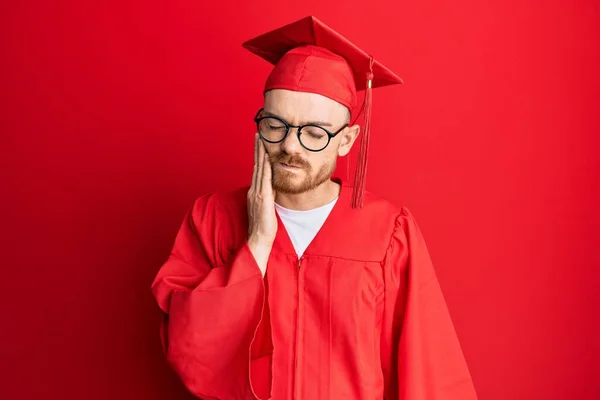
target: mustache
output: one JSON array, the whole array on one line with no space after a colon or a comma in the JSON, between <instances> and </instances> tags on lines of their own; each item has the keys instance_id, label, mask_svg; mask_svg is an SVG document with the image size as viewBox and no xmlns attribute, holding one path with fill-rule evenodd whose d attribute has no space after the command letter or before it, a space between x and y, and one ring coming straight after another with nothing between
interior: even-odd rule
<instances>
[{"instance_id":1,"label":"mustache","mask_svg":"<svg viewBox=\"0 0 600 400\"><path fill-rule=\"evenodd\" d=\"M269 158L272 165L276 163L282 163L287 165L306 169L310 169L310 164L305 160L298 156L290 155L283 153L279 153L275 154L271 154Z\"/></svg>"}]
</instances>

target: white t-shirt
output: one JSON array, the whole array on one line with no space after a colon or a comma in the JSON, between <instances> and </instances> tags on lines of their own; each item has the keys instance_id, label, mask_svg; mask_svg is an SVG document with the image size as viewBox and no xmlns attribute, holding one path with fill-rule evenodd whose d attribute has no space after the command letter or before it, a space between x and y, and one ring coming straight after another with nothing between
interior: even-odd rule
<instances>
[{"instance_id":1,"label":"white t-shirt","mask_svg":"<svg viewBox=\"0 0 600 400\"><path fill-rule=\"evenodd\" d=\"M275 202L275 208L279 215L285 227L298 256L301 257L310 243L314 238L326 220L334 206L338 198L323 206L314 209L303 211L292 210L282 207Z\"/></svg>"}]
</instances>

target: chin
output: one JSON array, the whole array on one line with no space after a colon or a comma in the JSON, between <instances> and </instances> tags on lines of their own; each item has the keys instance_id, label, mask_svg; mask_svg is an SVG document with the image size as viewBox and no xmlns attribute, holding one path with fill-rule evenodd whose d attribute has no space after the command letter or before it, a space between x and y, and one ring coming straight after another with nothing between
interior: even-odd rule
<instances>
[{"instance_id":1,"label":"chin","mask_svg":"<svg viewBox=\"0 0 600 400\"><path fill-rule=\"evenodd\" d=\"M276 179L273 183L273 189L277 192L287 194L298 194L306 192L310 187L310 185L307 185L304 181L300 181L296 179L290 179L280 180Z\"/></svg>"},{"instance_id":2,"label":"chin","mask_svg":"<svg viewBox=\"0 0 600 400\"><path fill-rule=\"evenodd\" d=\"M328 180L326 177L320 177L322 179L315 179L319 177L306 176L306 173L300 175L284 173L282 174L275 174L273 181L273 189L277 192L284 194L300 194L308 192L316 188L324 182Z\"/></svg>"}]
</instances>

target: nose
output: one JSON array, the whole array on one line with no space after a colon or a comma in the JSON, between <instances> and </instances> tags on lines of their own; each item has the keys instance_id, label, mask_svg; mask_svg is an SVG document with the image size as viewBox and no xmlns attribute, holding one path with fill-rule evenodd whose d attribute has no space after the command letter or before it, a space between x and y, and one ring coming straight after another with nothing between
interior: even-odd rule
<instances>
[{"instance_id":1,"label":"nose","mask_svg":"<svg viewBox=\"0 0 600 400\"><path fill-rule=\"evenodd\" d=\"M303 148L299 141L297 128L290 128L290 130L285 138L280 144L282 151L288 154L298 154L302 152Z\"/></svg>"}]
</instances>

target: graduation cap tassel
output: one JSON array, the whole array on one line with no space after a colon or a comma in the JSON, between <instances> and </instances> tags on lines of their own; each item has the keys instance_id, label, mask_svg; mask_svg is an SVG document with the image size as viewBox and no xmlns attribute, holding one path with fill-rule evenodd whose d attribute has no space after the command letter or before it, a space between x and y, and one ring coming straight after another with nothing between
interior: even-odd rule
<instances>
[{"instance_id":1,"label":"graduation cap tassel","mask_svg":"<svg viewBox=\"0 0 600 400\"><path fill-rule=\"evenodd\" d=\"M370 57L369 73L367 75L367 83L363 107L363 116L362 137L359 152L352 199L352 208L362 208L366 183L367 164L369 144L370 128L371 119L372 99L373 62L373 58Z\"/></svg>"}]
</instances>

